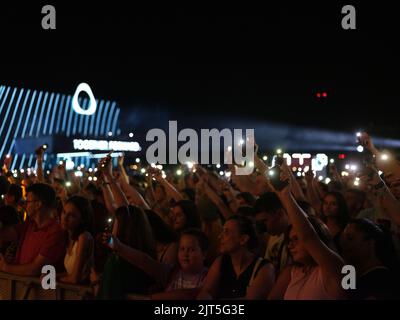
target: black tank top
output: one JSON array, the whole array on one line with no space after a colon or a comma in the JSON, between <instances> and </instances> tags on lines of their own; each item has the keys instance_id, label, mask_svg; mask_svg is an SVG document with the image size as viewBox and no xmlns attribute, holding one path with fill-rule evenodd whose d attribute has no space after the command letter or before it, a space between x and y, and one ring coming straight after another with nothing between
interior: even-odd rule
<instances>
[{"instance_id":1,"label":"black tank top","mask_svg":"<svg viewBox=\"0 0 400 320\"><path fill-rule=\"evenodd\" d=\"M222 255L221 267L220 272L220 281L218 290L217 295L217 299L232 299L244 297L246 296L246 292L250 281L253 274L254 268L257 262L260 257L256 256L251 264L242 272L238 278L237 277L233 267L232 261L230 255ZM261 267L268 262L265 258L257 267L255 275L256 276Z\"/></svg>"}]
</instances>

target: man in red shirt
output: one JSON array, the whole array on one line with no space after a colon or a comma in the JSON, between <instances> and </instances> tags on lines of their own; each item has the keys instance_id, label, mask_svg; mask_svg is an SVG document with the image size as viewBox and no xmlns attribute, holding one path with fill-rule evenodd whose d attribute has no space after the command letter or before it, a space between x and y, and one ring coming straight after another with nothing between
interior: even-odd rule
<instances>
[{"instance_id":1,"label":"man in red shirt","mask_svg":"<svg viewBox=\"0 0 400 320\"><path fill-rule=\"evenodd\" d=\"M55 267L61 266L65 255L65 251L66 235L52 214L56 198L55 190L49 185L42 183L37 183L27 188L27 204L26 209L28 217L25 223L14 226L0 227L0 239L18 242L18 249L15 261L12 264L5 261L3 256L0 255L0 271L25 276L37 276L41 274L41 270L44 265L52 265Z\"/></svg>"}]
</instances>

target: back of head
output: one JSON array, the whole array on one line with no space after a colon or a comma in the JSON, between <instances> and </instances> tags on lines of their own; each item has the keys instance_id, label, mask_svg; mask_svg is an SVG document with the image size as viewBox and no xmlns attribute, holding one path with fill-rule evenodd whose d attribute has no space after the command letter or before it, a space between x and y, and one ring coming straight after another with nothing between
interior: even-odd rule
<instances>
[{"instance_id":1,"label":"back of head","mask_svg":"<svg viewBox=\"0 0 400 320\"><path fill-rule=\"evenodd\" d=\"M151 210L145 210L147 217L152 229L155 240L161 243L165 244L177 241L177 236L176 234L169 224L166 223L158 214Z\"/></svg>"},{"instance_id":2,"label":"back of head","mask_svg":"<svg viewBox=\"0 0 400 320\"><path fill-rule=\"evenodd\" d=\"M54 188L48 184L42 183L35 183L33 184L27 188L26 192L28 193L32 193L36 199L40 201L44 207L49 208L53 208L56 204L56 194Z\"/></svg>"},{"instance_id":3,"label":"back of head","mask_svg":"<svg viewBox=\"0 0 400 320\"><path fill-rule=\"evenodd\" d=\"M237 209L236 214L239 215L247 217L254 220L256 212L254 208L255 207L247 206L242 206Z\"/></svg>"},{"instance_id":4,"label":"back of head","mask_svg":"<svg viewBox=\"0 0 400 320\"><path fill-rule=\"evenodd\" d=\"M19 185L15 184L11 184L8 189L7 194L14 197L14 201L17 205L19 203L22 198L22 189Z\"/></svg>"},{"instance_id":5,"label":"back of head","mask_svg":"<svg viewBox=\"0 0 400 320\"><path fill-rule=\"evenodd\" d=\"M273 213L281 209L283 209L283 206L280 200L277 195L273 192L269 192L262 194L257 200L255 206L255 210L258 214L258 212L262 212Z\"/></svg>"}]
</instances>

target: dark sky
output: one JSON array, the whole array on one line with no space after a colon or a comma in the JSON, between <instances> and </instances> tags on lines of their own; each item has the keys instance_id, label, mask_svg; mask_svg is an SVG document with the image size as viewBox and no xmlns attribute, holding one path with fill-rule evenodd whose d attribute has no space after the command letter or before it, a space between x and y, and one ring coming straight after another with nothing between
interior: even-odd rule
<instances>
[{"instance_id":1,"label":"dark sky","mask_svg":"<svg viewBox=\"0 0 400 320\"><path fill-rule=\"evenodd\" d=\"M275 121L283 123L349 131L362 127L380 135L399 138L398 117L395 113L399 102L399 52L395 44L398 39L398 21L395 9L382 3L379 7L366 4L357 6L357 30L346 31L341 28L341 7L347 3L339 1L329 6L318 3L256 6L242 3L218 6L199 3L190 7L159 6L155 4L129 6L124 2L115 1L100 5L90 2L93 7L72 1L64 4L55 4L57 11L57 31L43 31L40 25L42 3L2 7L0 25L2 31L0 61L0 83L73 93L77 84L83 81L90 83L97 97L117 100L127 116L136 110L158 113L174 118L190 118L205 114L217 119L245 119L261 121ZM328 92L328 98L322 101L314 96L318 90Z\"/></svg>"}]
</instances>

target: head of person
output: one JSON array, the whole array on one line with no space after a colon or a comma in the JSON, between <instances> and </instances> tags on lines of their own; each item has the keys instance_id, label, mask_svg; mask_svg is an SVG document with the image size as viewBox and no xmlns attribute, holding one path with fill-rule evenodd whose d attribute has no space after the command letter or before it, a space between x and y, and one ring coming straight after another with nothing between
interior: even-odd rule
<instances>
[{"instance_id":1,"label":"head of person","mask_svg":"<svg viewBox=\"0 0 400 320\"><path fill-rule=\"evenodd\" d=\"M282 204L277 195L273 192L268 192L263 194L262 194L256 202L255 210L256 212L255 218L257 226L257 228L259 231L263 230L271 235L278 235L282 234L286 232L289 225L287 214Z\"/></svg>"},{"instance_id":2,"label":"head of person","mask_svg":"<svg viewBox=\"0 0 400 320\"><path fill-rule=\"evenodd\" d=\"M102 197L102 193L101 189L96 186L95 184L91 183L89 183L86 187L82 189L82 192L84 196L92 201L98 199Z\"/></svg>"},{"instance_id":3,"label":"head of person","mask_svg":"<svg viewBox=\"0 0 400 320\"><path fill-rule=\"evenodd\" d=\"M220 252L223 254L230 254L243 250L251 251L255 249L258 244L258 240L256 232L254 226L252 222L249 218L243 216L235 215L227 219L224 225L221 233L219 237L220 243Z\"/></svg>"},{"instance_id":4,"label":"head of person","mask_svg":"<svg viewBox=\"0 0 400 320\"><path fill-rule=\"evenodd\" d=\"M155 240L159 243L166 244L174 242L178 240L177 234L175 232L170 225L163 220L158 214L151 210L145 210L148 220L152 229Z\"/></svg>"},{"instance_id":5,"label":"head of person","mask_svg":"<svg viewBox=\"0 0 400 320\"><path fill-rule=\"evenodd\" d=\"M299 237L298 233L290 225L289 227L287 235L288 248L291 255L295 264L302 265L311 265L315 263L313 259L307 250L304 244ZM320 220L314 217L307 217L322 242L332 249L334 249L333 242L328 229L326 225Z\"/></svg>"},{"instance_id":6,"label":"head of person","mask_svg":"<svg viewBox=\"0 0 400 320\"><path fill-rule=\"evenodd\" d=\"M187 188L183 189L181 193L183 197L185 200L189 200L194 202L195 200L195 189L190 188Z\"/></svg>"},{"instance_id":7,"label":"head of person","mask_svg":"<svg viewBox=\"0 0 400 320\"><path fill-rule=\"evenodd\" d=\"M204 262L209 244L208 240L204 232L199 229L195 228L189 228L181 232L179 240L178 261L181 268L184 272L189 272L195 273L201 271L204 266Z\"/></svg>"},{"instance_id":8,"label":"head of person","mask_svg":"<svg viewBox=\"0 0 400 320\"><path fill-rule=\"evenodd\" d=\"M187 228L201 228L201 222L199 213L196 206L194 202L189 200L181 200L173 204L171 208L170 215L170 219L172 228L177 232Z\"/></svg>"},{"instance_id":9,"label":"head of person","mask_svg":"<svg viewBox=\"0 0 400 320\"><path fill-rule=\"evenodd\" d=\"M248 218L252 221L253 224L256 224L255 215L256 211L255 211L254 207L253 207L246 205L247 206L242 206L237 209L236 214L242 216L244 216Z\"/></svg>"},{"instance_id":10,"label":"head of person","mask_svg":"<svg viewBox=\"0 0 400 320\"><path fill-rule=\"evenodd\" d=\"M55 191L57 196L59 196L66 190L65 185L65 181L61 179L54 178L53 180L53 184L52 185Z\"/></svg>"},{"instance_id":11,"label":"head of person","mask_svg":"<svg viewBox=\"0 0 400 320\"><path fill-rule=\"evenodd\" d=\"M366 194L364 191L356 189L350 189L345 192L345 193L344 197L350 214L354 216L363 209L366 198Z\"/></svg>"},{"instance_id":12,"label":"head of person","mask_svg":"<svg viewBox=\"0 0 400 320\"><path fill-rule=\"evenodd\" d=\"M256 201L255 197L250 193L248 192L242 192L238 194L237 194L236 198L238 202L239 206L254 206Z\"/></svg>"},{"instance_id":13,"label":"head of person","mask_svg":"<svg viewBox=\"0 0 400 320\"><path fill-rule=\"evenodd\" d=\"M383 229L378 225L370 220L365 218L354 219L349 222L344 231L341 243L343 256L347 263L357 266L367 264L370 259L376 258L384 265L389 268L392 268L396 264L394 248L390 233L389 231Z\"/></svg>"},{"instance_id":14,"label":"head of person","mask_svg":"<svg viewBox=\"0 0 400 320\"><path fill-rule=\"evenodd\" d=\"M56 194L54 188L48 184L42 183L36 183L29 186L26 190L27 194L26 199L26 210L29 217L33 219L41 215L48 214L54 210L56 203Z\"/></svg>"},{"instance_id":15,"label":"head of person","mask_svg":"<svg viewBox=\"0 0 400 320\"><path fill-rule=\"evenodd\" d=\"M93 212L92 207L90 201L83 197L75 195L69 198L63 206L63 210L61 216L61 226L64 230L68 231L71 235L72 239L77 239L79 235L86 231L92 232L93 216Z\"/></svg>"},{"instance_id":16,"label":"head of person","mask_svg":"<svg viewBox=\"0 0 400 320\"><path fill-rule=\"evenodd\" d=\"M5 204L7 205L16 207L20 202L22 198L22 189L19 185L15 184L11 184L9 187L7 192L5 196Z\"/></svg>"},{"instance_id":17,"label":"head of person","mask_svg":"<svg viewBox=\"0 0 400 320\"><path fill-rule=\"evenodd\" d=\"M341 193L337 192L328 192L323 199L322 208L322 219L325 223L329 219L333 219L343 228L345 227L349 219L349 214L347 206L345 199Z\"/></svg>"},{"instance_id":18,"label":"head of person","mask_svg":"<svg viewBox=\"0 0 400 320\"><path fill-rule=\"evenodd\" d=\"M154 195L155 201L160 202L164 201L166 198L166 193L165 189L162 185L158 184L156 184L154 188Z\"/></svg>"}]
</instances>

